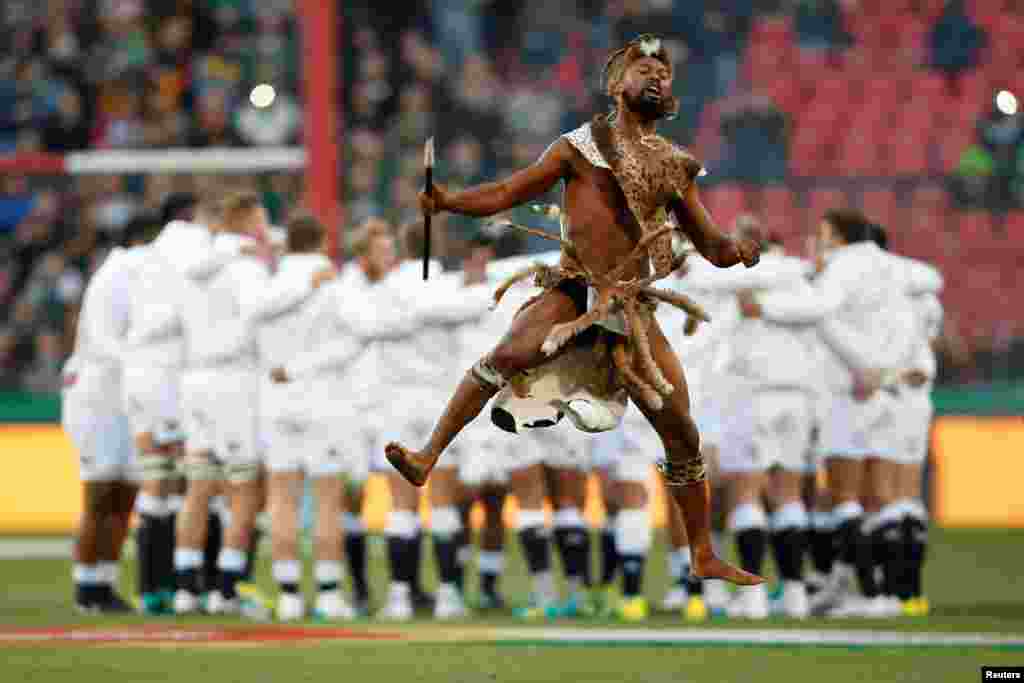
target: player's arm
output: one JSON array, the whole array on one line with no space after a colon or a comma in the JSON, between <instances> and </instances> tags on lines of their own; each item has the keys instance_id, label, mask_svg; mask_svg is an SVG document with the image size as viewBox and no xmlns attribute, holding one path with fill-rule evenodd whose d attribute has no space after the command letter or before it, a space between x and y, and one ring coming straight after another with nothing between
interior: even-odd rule
<instances>
[{"instance_id":1,"label":"player's arm","mask_svg":"<svg viewBox=\"0 0 1024 683\"><path fill-rule=\"evenodd\" d=\"M456 289L447 283L435 287L417 290L413 304L414 315L425 325L457 325L478 318L486 313L493 301L491 287L484 285L478 285Z\"/></svg>"},{"instance_id":2,"label":"player's arm","mask_svg":"<svg viewBox=\"0 0 1024 683\"><path fill-rule=\"evenodd\" d=\"M905 275L907 282L907 291L911 296L937 294L943 290L944 280L939 270L930 264L912 259L900 258L905 266Z\"/></svg>"},{"instance_id":3,"label":"player's arm","mask_svg":"<svg viewBox=\"0 0 1024 683\"><path fill-rule=\"evenodd\" d=\"M433 213L444 211L470 216L483 217L490 216L512 208L547 192L555 183L569 174L571 170L570 144L563 137L556 141L537 162L512 174L503 180L478 185L456 192L448 192L443 187L435 186L431 197L421 192L420 201L423 211Z\"/></svg>"},{"instance_id":4,"label":"player's arm","mask_svg":"<svg viewBox=\"0 0 1024 683\"><path fill-rule=\"evenodd\" d=\"M709 269L701 281L701 289L715 293L732 294L747 290L770 290L784 287L788 284L802 281L806 272L805 268L797 262L786 261L781 263L765 264L758 268L749 269L743 268Z\"/></svg>"},{"instance_id":5,"label":"player's arm","mask_svg":"<svg viewBox=\"0 0 1024 683\"><path fill-rule=\"evenodd\" d=\"M691 182L681 197L676 197L669 206L675 214L681 228L691 240L698 252L714 265L725 268L741 263L750 268L759 262L760 250L757 244L748 239L733 239L720 230L701 201L696 183Z\"/></svg>"}]
</instances>

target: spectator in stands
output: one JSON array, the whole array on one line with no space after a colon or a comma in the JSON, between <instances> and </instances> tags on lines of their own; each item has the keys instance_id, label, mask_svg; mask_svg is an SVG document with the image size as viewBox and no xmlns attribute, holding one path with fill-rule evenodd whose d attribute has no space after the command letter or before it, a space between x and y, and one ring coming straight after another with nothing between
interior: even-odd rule
<instances>
[{"instance_id":1,"label":"spectator in stands","mask_svg":"<svg viewBox=\"0 0 1024 683\"><path fill-rule=\"evenodd\" d=\"M752 93L731 98L729 108L721 115L721 131L724 142L724 153L718 169L711 169L716 176L740 181L764 183L784 180L786 176L787 120L785 114L780 111L769 97Z\"/></svg>"},{"instance_id":2,"label":"spectator in stands","mask_svg":"<svg viewBox=\"0 0 1024 683\"><path fill-rule=\"evenodd\" d=\"M88 124L84 117L80 96L75 90L68 88L59 96L56 109L48 118L42 132L42 145L45 150L56 153L86 149L89 145L90 139L90 132Z\"/></svg>"},{"instance_id":3,"label":"spectator in stands","mask_svg":"<svg viewBox=\"0 0 1024 683\"><path fill-rule=\"evenodd\" d=\"M17 355L17 336L9 329L0 329L0 391L15 391L21 389L21 370Z\"/></svg>"},{"instance_id":4,"label":"spectator in stands","mask_svg":"<svg viewBox=\"0 0 1024 683\"><path fill-rule=\"evenodd\" d=\"M993 102L989 112L977 122L977 132L980 145L992 160L992 186L988 198L1001 208L1008 208L1024 197L1017 197L1015 192L1017 183L1018 159L1024 146L1024 115L1018 113L1011 115L1004 114Z\"/></svg>"},{"instance_id":5,"label":"spectator in stands","mask_svg":"<svg viewBox=\"0 0 1024 683\"><path fill-rule=\"evenodd\" d=\"M794 20L800 47L807 50L833 50L849 45L850 39L843 27L843 15L838 0L799 0L796 5Z\"/></svg>"},{"instance_id":6,"label":"spectator in stands","mask_svg":"<svg viewBox=\"0 0 1024 683\"><path fill-rule=\"evenodd\" d=\"M930 38L933 66L954 75L977 66L980 60L980 53L987 43L987 34L976 25L966 11L963 0L949 0L942 14L932 30Z\"/></svg>"},{"instance_id":7,"label":"spectator in stands","mask_svg":"<svg viewBox=\"0 0 1024 683\"><path fill-rule=\"evenodd\" d=\"M35 393L54 393L60 391L62 382L61 373L64 357L60 336L55 330L48 330L35 336L35 354L32 363L24 374L23 387L27 391Z\"/></svg>"},{"instance_id":8,"label":"spectator in stands","mask_svg":"<svg viewBox=\"0 0 1024 683\"><path fill-rule=\"evenodd\" d=\"M431 4L434 34L446 38L440 43L446 68L457 72L469 55L481 52L482 48L480 10L483 0L434 0Z\"/></svg>"}]
</instances>

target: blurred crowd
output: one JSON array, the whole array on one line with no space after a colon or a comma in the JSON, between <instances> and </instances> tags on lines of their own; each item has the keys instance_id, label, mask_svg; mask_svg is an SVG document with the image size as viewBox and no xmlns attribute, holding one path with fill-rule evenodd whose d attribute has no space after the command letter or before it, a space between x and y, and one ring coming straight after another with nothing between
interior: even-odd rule
<instances>
[{"instance_id":1,"label":"blurred crowd","mask_svg":"<svg viewBox=\"0 0 1024 683\"><path fill-rule=\"evenodd\" d=\"M422 141L432 133L439 140L437 177L455 188L498 176L535 160L558 134L576 127L609 104L601 93L600 70L609 51L642 31L663 34L676 61L680 115L663 126L666 135L693 147L711 171L707 184L786 185L801 206L813 186L837 187L856 203L864 176L898 177L903 184L941 180L953 206L1002 211L1019 207L1024 196L1024 129L1017 115L1002 114L991 99L996 87L1012 88L1024 58L1024 9L1014 0L715 0L698 3L676 0L440 0L406 3L398 13L364 0L339 1L341 109L345 129L341 178L347 225L378 215L399 224L417 216L416 196L422 181ZM84 149L301 144L301 78L295 0L5 0L0 6L0 153L64 152ZM77 299L94 266L130 223L158 221L155 209L166 192L229 183L223 178L161 175L29 179L8 172L0 177L0 389L54 390L69 340ZM908 100L878 114L862 143L854 120L820 117L815 102L837 110L885 96L875 77L892 73L891 84L936 82L925 143L913 128L922 117L902 116L923 100ZM285 173L230 179L232 184L262 191L276 221L301 194L301 177ZM457 259L459 244L480 228L476 220L444 217L450 259ZM908 145L879 140L887 157L851 157L891 130L900 130ZM248 95L258 83L272 83L278 95L270 107L256 109ZM547 247L538 240L508 238L499 247L499 256ZM988 327L975 341L978 353L1002 353ZM999 362L970 376L984 380L1019 365ZM510 218L553 230L540 216L515 214ZM826 145L826 128L843 138Z\"/></svg>"}]
</instances>

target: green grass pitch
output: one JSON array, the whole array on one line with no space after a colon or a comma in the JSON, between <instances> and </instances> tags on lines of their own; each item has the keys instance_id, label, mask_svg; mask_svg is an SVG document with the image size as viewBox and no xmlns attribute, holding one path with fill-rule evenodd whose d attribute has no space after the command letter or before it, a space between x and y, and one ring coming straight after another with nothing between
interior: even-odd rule
<instances>
[{"instance_id":1,"label":"green grass pitch","mask_svg":"<svg viewBox=\"0 0 1024 683\"><path fill-rule=\"evenodd\" d=\"M75 681L79 683L166 681L276 681L355 680L369 674L376 683L393 681L463 683L530 681L588 682L777 681L976 681L984 665L1024 665L1024 648L999 646L969 647L932 644L925 647L836 645L732 645L715 641L716 635L739 630L827 631L837 635L853 630L910 632L930 635L981 633L1024 638L1024 599L1018 578L1024 557L1024 531L934 530L925 584L934 610L929 618L876 621L816 620L800 623L777 619L752 625L713 619L695 630L676 615L658 614L639 627L651 642L615 643L616 634L601 629L624 628L610 621L563 621L526 625L505 614L478 614L465 621L437 625L425 616L401 627L368 620L342 626L357 635L386 634L401 636L392 640L319 640L276 642L139 644L135 643L4 643L2 634L30 628L118 629L129 632L144 625L209 629L241 627L240 620L77 617L70 606L69 563L63 560L0 560L0 681ZM502 589L511 602L523 601L528 590L521 559L512 551ZM648 567L648 589L653 602L658 601L666 588L662 544L657 542ZM383 543L371 543L375 598L383 598L385 577ZM553 629L595 635L601 642L586 644L559 642ZM659 633L700 634L701 644L658 644ZM260 583L271 593L266 556L260 564ZM433 585L432 562L426 562L427 585ZM471 579L468 598L474 598L475 584Z\"/></svg>"}]
</instances>

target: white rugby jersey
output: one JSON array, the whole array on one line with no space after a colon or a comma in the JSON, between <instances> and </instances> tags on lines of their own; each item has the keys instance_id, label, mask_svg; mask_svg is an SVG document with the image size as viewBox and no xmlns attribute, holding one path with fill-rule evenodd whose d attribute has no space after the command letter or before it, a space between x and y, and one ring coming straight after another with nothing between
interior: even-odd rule
<instances>
[{"instance_id":1,"label":"white rugby jersey","mask_svg":"<svg viewBox=\"0 0 1024 683\"><path fill-rule=\"evenodd\" d=\"M817 391L820 380L818 348L814 341L815 325L803 323L785 323L762 319L741 319L730 331L726 342L729 346L727 373L744 379L750 387L794 388L811 392ZM805 296L811 294L811 288L807 280L810 264L803 260L785 255L781 250L773 249L765 252L755 268L735 267L707 272L702 284L709 292L734 296L743 291L753 291L757 293L784 292L794 296Z\"/></svg>"},{"instance_id":2,"label":"white rugby jersey","mask_svg":"<svg viewBox=\"0 0 1024 683\"><path fill-rule=\"evenodd\" d=\"M871 242L860 242L835 249L829 256L824 271L813 281L811 289L802 296L787 292L771 292L759 298L764 318L769 321L792 324L817 323L821 337L830 351L825 362L825 380L833 390L847 391L852 387L852 372L873 369L903 368L909 360L915 323L914 315L906 291L905 267L901 262Z\"/></svg>"},{"instance_id":3,"label":"white rugby jersey","mask_svg":"<svg viewBox=\"0 0 1024 683\"><path fill-rule=\"evenodd\" d=\"M148 246L126 248L114 247L93 275L85 289L77 323L74 350L67 363L69 369L88 363L121 364L124 355L123 338L129 329L131 309L130 293L135 286Z\"/></svg>"},{"instance_id":4,"label":"white rugby jersey","mask_svg":"<svg viewBox=\"0 0 1024 683\"><path fill-rule=\"evenodd\" d=\"M187 269L211 250L212 236L203 225L181 221L174 221L166 225L146 251L135 286L130 293L131 325L125 339L125 364L140 367L163 367L182 368L185 361L185 344L180 314L181 298L186 286L185 275Z\"/></svg>"}]
</instances>

